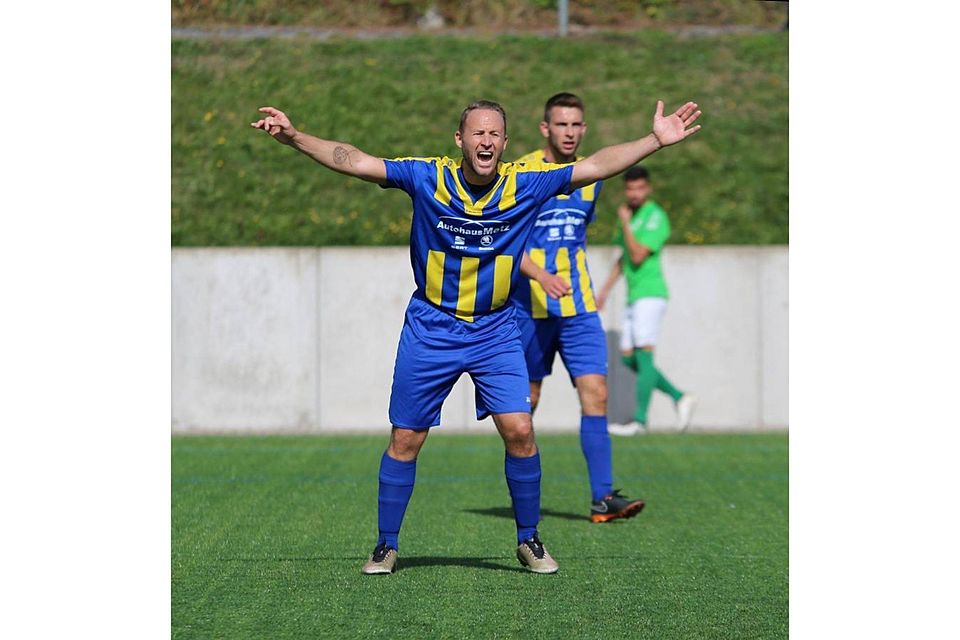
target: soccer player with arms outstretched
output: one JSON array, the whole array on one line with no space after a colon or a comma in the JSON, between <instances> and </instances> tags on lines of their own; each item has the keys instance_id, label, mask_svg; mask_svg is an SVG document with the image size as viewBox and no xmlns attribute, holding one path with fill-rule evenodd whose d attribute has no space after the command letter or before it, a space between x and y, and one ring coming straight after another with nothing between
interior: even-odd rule
<instances>
[{"instance_id":1,"label":"soccer player with arms outstretched","mask_svg":"<svg viewBox=\"0 0 960 640\"><path fill-rule=\"evenodd\" d=\"M505 473L517 527L517 557L524 566L537 573L554 573L559 568L540 540L537 529L540 517L540 460L532 426L526 368L513 305L507 304L510 291L518 280L520 260L540 206L549 198L613 176L663 147L674 144L699 130L697 105L690 101L668 116L663 115L663 102L658 102L651 133L637 140L603 149L577 163L543 169L500 161L507 143L506 114L498 103L482 100L464 109L454 138L463 155L458 160L446 157L382 159L368 154L347 143L325 140L296 130L282 110L262 106L263 118L250 124L334 171L409 193L412 201L411 258L416 288L408 305L398 347L389 411L392 428L389 444L381 459L379 478L378 542L361 571L368 574L391 573L397 565L399 529L414 486L417 457L431 427L439 425L441 405L461 373L469 373L476 386L477 419L491 415L505 445Z\"/></svg>"},{"instance_id":2,"label":"soccer player with arms outstretched","mask_svg":"<svg viewBox=\"0 0 960 640\"><path fill-rule=\"evenodd\" d=\"M528 278L521 278L512 298L517 308L517 320L521 331L530 384L531 413L535 412L540 398L543 379L552 373L552 365L558 351L577 391L581 406L580 441L587 468L592 500L589 518L597 523L635 516L644 508L644 501L629 498L613 488L611 437L607 429L607 357L606 338L599 316L586 257L586 227L595 219L595 206L603 183L599 181L581 187L569 194L560 194L548 200L539 211L522 260L521 271ZM547 146L519 158L518 163L538 166L565 165L578 161L577 152L587 130L582 99L571 93L558 93L547 100L539 127Z\"/></svg>"}]
</instances>

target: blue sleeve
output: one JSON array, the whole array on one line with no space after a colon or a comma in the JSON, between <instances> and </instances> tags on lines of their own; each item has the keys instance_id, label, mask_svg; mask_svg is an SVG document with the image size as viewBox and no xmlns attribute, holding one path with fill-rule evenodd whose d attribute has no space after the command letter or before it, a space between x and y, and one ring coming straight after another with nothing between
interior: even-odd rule
<instances>
[{"instance_id":1,"label":"blue sleeve","mask_svg":"<svg viewBox=\"0 0 960 640\"><path fill-rule=\"evenodd\" d=\"M384 159L387 176L385 184L381 185L381 188L398 188L403 190L413 197L417 184L422 181L425 168L430 164L426 161L418 159L403 158L390 160Z\"/></svg>"},{"instance_id":2,"label":"blue sleeve","mask_svg":"<svg viewBox=\"0 0 960 640\"><path fill-rule=\"evenodd\" d=\"M568 195L575 190L571 187L571 182L574 164L570 163L562 166L562 168L552 169L531 174L536 177L532 184L534 196L541 204L547 200L557 195L561 194Z\"/></svg>"}]
</instances>

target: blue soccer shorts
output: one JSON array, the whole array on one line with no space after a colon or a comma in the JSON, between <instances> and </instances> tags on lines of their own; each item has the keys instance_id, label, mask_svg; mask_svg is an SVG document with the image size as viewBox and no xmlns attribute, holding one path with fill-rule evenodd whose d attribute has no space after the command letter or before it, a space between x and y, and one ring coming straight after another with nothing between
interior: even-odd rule
<instances>
[{"instance_id":1,"label":"blue soccer shorts","mask_svg":"<svg viewBox=\"0 0 960 640\"><path fill-rule=\"evenodd\" d=\"M567 317L550 317L542 319L535 319L522 309L517 309L517 322L521 330L523 347L530 381L540 381L551 374L553 362L558 351L573 382L578 377L590 374L607 375L607 352L606 337L598 313L585 313Z\"/></svg>"},{"instance_id":2,"label":"blue soccer shorts","mask_svg":"<svg viewBox=\"0 0 960 640\"><path fill-rule=\"evenodd\" d=\"M529 386L520 335L512 305L507 305L490 314L475 317L474 322L462 321L415 296L408 305L398 347L388 415L393 426L411 429L422 429L440 425L441 406L456 382L464 372L470 375L476 388L476 412L478 421L491 414L530 412Z\"/></svg>"}]
</instances>

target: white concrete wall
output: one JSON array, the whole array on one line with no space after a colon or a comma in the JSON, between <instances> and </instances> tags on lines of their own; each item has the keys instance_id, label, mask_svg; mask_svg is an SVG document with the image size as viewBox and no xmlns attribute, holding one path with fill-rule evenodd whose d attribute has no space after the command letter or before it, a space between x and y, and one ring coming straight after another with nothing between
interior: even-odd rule
<instances>
[{"instance_id":1,"label":"white concrete wall","mask_svg":"<svg viewBox=\"0 0 960 640\"><path fill-rule=\"evenodd\" d=\"M173 292L173 427L175 431L324 431L385 429L394 357L405 307L414 286L407 248L259 249L174 249L172 262ZM662 257L672 295L655 359L659 368L678 387L700 397L692 427L705 430L786 428L788 421L788 253L786 247L669 247ZM610 420L628 421L633 405L633 374L620 364L617 349L625 291L621 284L602 313L610 350ZM577 397L558 358L552 376L546 380L535 422L538 430L575 430L579 424ZM441 420L445 429L489 431L493 424L475 421L472 384L465 375L445 402ZM617 253L610 247L592 247L589 252L593 280L603 281ZM672 402L656 392L649 415L654 426L673 422Z\"/></svg>"}]
</instances>

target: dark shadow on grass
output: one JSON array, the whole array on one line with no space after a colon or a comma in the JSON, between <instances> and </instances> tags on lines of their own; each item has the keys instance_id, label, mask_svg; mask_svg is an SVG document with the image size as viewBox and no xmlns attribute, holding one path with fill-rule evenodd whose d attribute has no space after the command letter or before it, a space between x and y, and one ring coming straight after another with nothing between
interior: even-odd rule
<instances>
[{"instance_id":1,"label":"dark shadow on grass","mask_svg":"<svg viewBox=\"0 0 960 640\"><path fill-rule=\"evenodd\" d=\"M325 562L354 561L362 563L367 559L366 556L316 556L294 557L224 557L218 558L219 561L226 562L249 562L254 563L277 562Z\"/></svg>"},{"instance_id":2,"label":"dark shadow on grass","mask_svg":"<svg viewBox=\"0 0 960 640\"><path fill-rule=\"evenodd\" d=\"M511 566L508 560L498 557L475 557L412 556L408 557L399 557L398 570L421 567L440 566L456 566L525 573L527 571L519 566ZM305 557L228 557L218 558L222 562L232 562L255 563L260 564L274 562L293 562L297 563L310 562L337 562L348 561L355 562L359 566L368 558L359 556L307 556ZM501 564L487 561L500 561Z\"/></svg>"},{"instance_id":3,"label":"dark shadow on grass","mask_svg":"<svg viewBox=\"0 0 960 640\"><path fill-rule=\"evenodd\" d=\"M514 519L513 509L509 507L490 507L486 508L464 509L465 512L481 515ZM541 509L541 516L571 520L590 521L586 515L554 511L549 509Z\"/></svg>"},{"instance_id":4,"label":"dark shadow on grass","mask_svg":"<svg viewBox=\"0 0 960 640\"><path fill-rule=\"evenodd\" d=\"M473 558L467 557L417 556L398 559L398 570L406 570L419 567L444 566L455 566L486 569L502 571L526 573L526 570L518 566L511 566L507 564L498 564L487 560L507 562L501 558L493 557L485 557Z\"/></svg>"}]
</instances>

